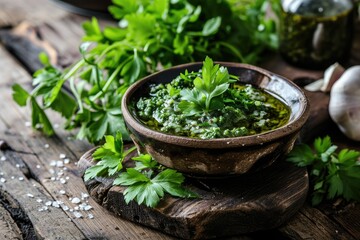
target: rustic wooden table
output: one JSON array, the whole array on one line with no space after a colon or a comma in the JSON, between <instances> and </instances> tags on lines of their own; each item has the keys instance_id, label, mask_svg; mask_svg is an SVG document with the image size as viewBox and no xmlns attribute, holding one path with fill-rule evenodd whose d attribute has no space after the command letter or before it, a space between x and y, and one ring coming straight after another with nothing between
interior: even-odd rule
<instances>
[{"instance_id":1,"label":"rustic wooden table","mask_svg":"<svg viewBox=\"0 0 360 240\"><path fill-rule=\"evenodd\" d=\"M41 66L37 59L37 55L42 49L46 49L54 63L64 67L70 64L79 57L78 48L83 32L80 23L90 18L67 12L50 0L0 0L0 171L0 239L175 239L170 236L125 220L115 216L96 203L88 194L76 165L77 161L83 154L94 146L84 141L74 140L72 135L60 127L56 129L56 136L49 138L29 128L30 113L28 108L21 108L12 100L11 87L16 82L31 89L31 74ZM314 208L310 207L307 203L287 222L279 228L263 232L258 232L243 236L237 236L227 239L259 239L272 236L278 239L360 239L360 204L352 202L348 203L339 199ZM313 104L313 111L319 116L315 120L318 131L314 131L312 135L305 135L307 141L316 134L327 133L332 135L338 144L360 150L359 143L346 140L328 120L326 104L328 100L328 95L314 95L308 92ZM303 77L320 78L323 72L296 69L283 63L279 57L263 65L263 67L294 80ZM349 65L360 64L359 50L352 55ZM53 122L63 123L57 115L53 114L51 118ZM101 24L117 24L112 21L102 19ZM354 45L354 49L360 50L358 38Z\"/></svg>"}]
</instances>

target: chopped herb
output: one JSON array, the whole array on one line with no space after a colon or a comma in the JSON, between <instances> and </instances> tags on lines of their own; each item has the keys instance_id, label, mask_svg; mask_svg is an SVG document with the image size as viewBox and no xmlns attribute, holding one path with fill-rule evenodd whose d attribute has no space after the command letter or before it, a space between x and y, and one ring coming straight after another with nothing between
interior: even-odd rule
<instances>
[{"instance_id":1,"label":"chopped herb","mask_svg":"<svg viewBox=\"0 0 360 240\"><path fill-rule=\"evenodd\" d=\"M312 203L314 206L320 204L325 199L333 199L336 197L343 197L347 200L353 200L360 201L360 152L355 150L343 149L337 153L336 151L338 147L332 144L330 137L326 136L327 137L315 139L313 146L314 150L308 145L304 144L296 145L289 154L287 160L294 163L298 166L303 167L308 167L311 182L312 198Z\"/></svg>"}]
</instances>

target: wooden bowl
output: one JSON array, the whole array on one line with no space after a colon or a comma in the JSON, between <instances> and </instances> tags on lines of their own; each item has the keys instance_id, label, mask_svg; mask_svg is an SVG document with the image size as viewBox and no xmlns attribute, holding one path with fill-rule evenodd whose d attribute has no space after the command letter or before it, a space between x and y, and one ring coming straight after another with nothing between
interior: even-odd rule
<instances>
[{"instance_id":1,"label":"wooden bowl","mask_svg":"<svg viewBox=\"0 0 360 240\"><path fill-rule=\"evenodd\" d=\"M264 133L242 137L211 139L206 140L172 135L150 129L137 118L131 103L137 102L140 97L147 95L150 84L168 83L186 70L191 71L197 71L202 68L202 63L193 63L176 66L150 75L132 85L124 94L121 107L125 121L131 136L139 151L148 153L161 164L165 166L186 174L203 177L212 177L236 175L259 170L269 165L289 152L292 148L301 128L309 117L309 106L308 99L300 88L287 79L255 66L244 64L224 62L217 62L221 65L227 67L230 74L239 76L240 82L249 83L264 89L281 99L291 108L291 114L288 123L281 127Z\"/></svg>"}]
</instances>

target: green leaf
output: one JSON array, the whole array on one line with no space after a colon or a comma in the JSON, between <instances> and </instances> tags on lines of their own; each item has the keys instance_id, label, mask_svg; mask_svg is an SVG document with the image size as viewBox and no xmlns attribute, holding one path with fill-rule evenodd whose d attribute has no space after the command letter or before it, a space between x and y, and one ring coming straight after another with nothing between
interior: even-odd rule
<instances>
[{"instance_id":1,"label":"green leaf","mask_svg":"<svg viewBox=\"0 0 360 240\"><path fill-rule=\"evenodd\" d=\"M150 179L135 169L133 168L128 168L126 171L126 172L120 174L114 181L114 185L122 185L127 186L132 185L138 183L145 182L145 183L150 181Z\"/></svg>"},{"instance_id":2,"label":"green leaf","mask_svg":"<svg viewBox=\"0 0 360 240\"><path fill-rule=\"evenodd\" d=\"M40 61L44 66L48 66L51 65L47 54L45 52L41 52L38 56L38 57Z\"/></svg>"},{"instance_id":3,"label":"green leaf","mask_svg":"<svg viewBox=\"0 0 360 240\"><path fill-rule=\"evenodd\" d=\"M297 166L302 167L310 165L314 162L315 158L315 157L311 149L308 145L304 144L299 144L301 145L296 145L288 155L286 160L296 164Z\"/></svg>"},{"instance_id":4,"label":"green leaf","mask_svg":"<svg viewBox=\"0 0 360 240\"><path fill-rule=\"evenodd\" d=\"M323 138L319 138L315 139L314 143L314 147L318 154L320 154L326 152L332 145L331 140L329 136L327 136Z\"/></svg>"},{"instance_id":5,"label":"green leaf","mask_svg":"<svg viewBox=\"0 0 360 240\"><path fill-rule=\"evenodd\" d=\"M15 102L20 106L26 106L27 100L29 99L30 95L27 91L18 84L14 84L12 87L13 93L12 95Z\"/></svg>"},{"instance_id":6,"label":"green leaf","mask_svg":"<svg viewBox=\"0 0 360 240\"><path fill-rule=\"evenodd\" d=\"M38 128L39 125L41 129L46 135L50 136L54 134L55 133L53 127L43 109L39 106L34 97L30 97L31 104L32 110L32 127L34 128Z\"/></svg>"},{"instance_id":7,"label":"green leaf","mask_svg":"<svg viewBox=\"0 0 360 240\"><path fill-rule=\"evenodd\" d=\"M202 30L202 35L205 36L209 36L215 34L219 29L221 25L221 17L216 17L211 19L210 19L206 21Z\"/></svg>"},{"instance_id":8,"label":"green leaf","mask_svg":"<svg viewBox=\"0 0 360 240\"><path fill-rule=\"evenodd\" d=\"M142 154L140 155L132 158L135 162L136 160L136 165L135 169L139 171L146 169L156 169L154 168L158 167L158 163L148 154Z\"/></svg>"},{"instance_id":9,"label":"green leaf","mask_svg":"<svg viewBox=\"0 0 360 240\"><path fill-rule=\"evenodd\" d=\"M52 109L60 113L61 113L62 116L68 119L70 119L73 115L77 107L77 105L74 99L69 95L60 89L60 90L57 94L57 96L52 102L50 106Z\"/></svg>"},{"instance_id":10,"label":"green leaf","mask_svg":"<svg viewBox=\"0 0 360 240\"><path fill-rule=\"evenodd\" d=\"M92 166L85 171L84 177L84 181L87 181L94 178L98 176L106 176L107 171L107 167L103 165L100 164Z\"/></svg>"}]
</instances>

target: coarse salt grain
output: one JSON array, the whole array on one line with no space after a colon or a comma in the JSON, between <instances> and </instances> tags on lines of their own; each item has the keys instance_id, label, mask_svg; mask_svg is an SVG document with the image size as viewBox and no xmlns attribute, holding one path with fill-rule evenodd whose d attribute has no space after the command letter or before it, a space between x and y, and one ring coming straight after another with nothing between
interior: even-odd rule
<instances>
[{"instance_id":1,"label":"coarse salt grain","mask_svg":"<svg viewBox=\"0 0 360 240\"><path fill-rule=\"evenodd\" d=\"M94 218L93 214L89 213L88 216L89 219L93 219Z\"/></svg>"},{"instance_id":2,"label":"coarse salt grain","mask_svg":"<svg viewBox=\"0 0 360 240\"><path fill-rule=\"evenodd\" d=\"M58 208L60 208L60 205L58 201L53 201L51 206Z\"/></svg>"},{"instance_id":3,"label":"coarse salt grain","mask_svg":"<svg viewBox=\"0 0 360 240\"><path fill-rule=\"evenodd\" d=\"M15 176L11 176L11 179L15 179Z\"/></svg>"},{"instance_id":4,"label":"coarse salt grain","mask_svg":"<svg viewBox=\"0 0 360 240\"><path fill-rule=\"evenodd\" d=\"M2 161L6 161L6 157L5 156L1 156L0 160Z\"/></svg>"},{"instance_id":5,"label":"coarse salt grain","mask_svg":"<svg viewBox=\"0 0 360 240\"><path fill-rule=\"evenodd\" d=\"M35 200L39 203L40 203L44 200L40 199Z\"/></svg>"},{"instance_id":6,"label":"coarse salt grain","mask_svg":"<svg viewBox=\"0 0 360 240\"><path fill-rule=\"evenodd\" d=\"M18 179L19 181L23 181L25 179L23 177L19 177Z\"/></svg>"},{"instance_id":7,"label":"coarse salt grain","mask_svg":"<svg viewBox=\"0 0 360 240\"><path fill-rule=\"evenodd\" d=\"M81 200L79 198L75 197L71 200L72 203L77 204L81 202Z\"/></svg>"},{"instance_id":8,"label":"coarse salt grain","mask_svg":"<svg viewBox=\"0 0 360 240\"><path fill-rule=\"evenodd\" d=\"M57 161L56 164L57 167L63 167L64 166L64 162L62 161Z\"/></svg>"},{"instance_id":9,"label":"coarse salt grain","mask_svg":"<svg viewBox=\"0 0 360 240\"><path fill-rule=\"evenodd\" d=\"M48 201L46 202L45 203L46 206L51 206L52 205L52 201Z\"/></svg>"},{"instance_id":10,"label":"coarse salt grain","mask_svg":"<svg viewBox=\"0 0 360 240\"><path fill-rule=\"evenodd\" d=\"M65 205L63 205L61 206L64 211L68 211L69 209L69 207Z\"/></svg>"},{"instance_id":11,"label":"coarse salt grain","mask_svg":"<svg viewBox=\"0 0 360 240\"><path fill-rule=\"evenodd\" d=\"M76 218L83 218L83 216L80 212L76 211L73 212L73 213Z\"/></svg>"},{"instance_id":12,"label":"coarse salt grain","mask_svg":"<svg viewBox=\"0 0 360 240\"><path fill-rule=\"evenodd\" d=\"M0 178L0 182L3 183L7 182L6 181L6 179L4 178Z\"/></svg>"},{"instance_id":13,"label":"coarse salt grain","mask_svg":"<svg viewBox=\"0 0 360 240\"><path fill-rule=\"evenodd\" d=\"M53 159L50 163L50 166L56 166L57 162L54 160Z\"/></svg>"},{"instance_id":14,"label":"coarse salt grain","mask_svg":"<svg viewBox=\"0 0 360 240\"><path fill-rule=\"evenodd\" d=\"M49 148L49 144L45 144L44 146L45 148Z\"/></svg>"},{"instance_id":15,"label":"coarse salt grain","mask_svg":"<svg viewBox=\"0 0 360 240\"><path fill-rule=\"evenodd\" d=\"M36 165L36 168L39 169L42 167L40 165Z\"/></svg>"},{"instance_id":16,"label":"coarse salt grain","mask_svg":"<svg viewBox=\"0 0 360 240\"><path fill-rule=\"evenodd\" d=\"M66 158L66 154L63 154L63 153L59 155L60 160L61 159L65 159Z\"/></svg>"},{"instance_id":17,"label":"coarse salt grain","mask_svg":"<svg viewBox=\"0 0 360 240\"><path fill-rule=\"evenodd\" d=\"M16 166L15 164L16 168L20 168L20 164L16 164Z\"/></svg>"},{"instance_id":18,"label":"coarse salt grain","mask_svg":"<svg viewBox=\"0 0 360 240\"><path fill-rule=\"evenodd\" d=\"M60 189L59 194L64 195L66 193L65 190L61 190Z\"/></svg>"},{"instance_id":19,"label":"coarse salt grain","mask_svg":"<svg viewBox=\"0 0 360 240\"><path fill-rule=\"evenodd\" d=\"M70 163L70 159L69 158L65 158L64 160L64 164L69 164Z\"/></svg>"},{"instance_id":20,"label":"coarse salt grain","mask_svg":"<svg viewBox=\"0 0 360 240\"><path fill-rule=\"evenodd\" d=\"M60 181L61 184L65 184L66 182L67 181L63 178L61 178Z\"/></svg>"},{"instance_id":21,"label":"coarse salt grain","mask_svg":"<svg viewBox=\"0 0 360 240\"><path fill-rule=\"evenodd\" d=\"M85 193L82 192L81 195L81 199L83 199L83 200L89 197L89 194Z\"/></svg>"},{"instance_id":22,"label":"coarse salt grain","mask_svg":"<svg viewBox=\"0 0 360 240\"><path fill-rule=\"evenodd\" d=\"M32 125L31 122L27 121L26 120L25 125L26 127L30 127Z\"/></svg>"},{"instance_id":23,"label":"coarse salt grain","mask_svg":"<svg viewBox=\"0 0 360 240\"><path fill-rule=\"evenodd\" d=\"M27 193L27 195L29 198L33 198L35 196L33 194Z\"/></svg>"}]
</instances>

